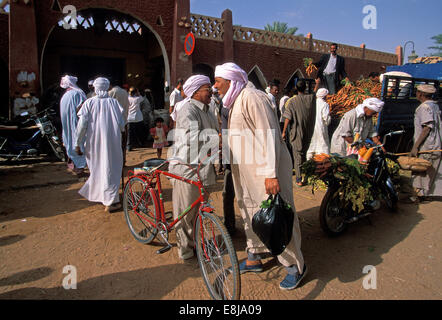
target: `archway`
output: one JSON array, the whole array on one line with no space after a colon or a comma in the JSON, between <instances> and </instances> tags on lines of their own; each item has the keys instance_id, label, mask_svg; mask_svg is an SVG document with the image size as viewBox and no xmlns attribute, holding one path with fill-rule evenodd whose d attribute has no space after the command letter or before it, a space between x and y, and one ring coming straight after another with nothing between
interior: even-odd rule
<instances>
[{"instance_id":1,"label":"archway","mask_svg":"<svg viewBox=\"0 0 442 320\"><path fill-rule=\"evenodd\" d=\"M61 21L52 29L44 46L41 65L41 81L43 91L59 83L61 75L68 73L77 76L79 86L87 92L87 82L98 76L111 77L114 83L136 87L142 92L148 88L152 94L153 98L152 104L157 108L164 108L164 81L170 82L169 64L165 47L158 35L150 26L131 15L109 9L97 8L91 8L78 11L77 16L77 29L64 29L65 21Z\"/></svg>"},{"instance_id":2,"label":"archway","mask_svg":"<svg viewBox=\"0 0 442 320\"><path fill-rule=\"evenodd\" d=\"M264 91L267 86L267 82L262 72L258 66L256 64L249 73L248 75L249 81L253 83L257 89Z\"/></svg>"},{"instance_id":3,"label":"archway","mask_svg":"<svg viewBox=\"0 0 442 320\"><path fill-rule=\"evenodd\" d=\"M193 65L192 69L192 73L195 74L199 74L204 75L210 78L212 85L214 82L214 70L210 65L202 63L198 63L200 64Z\"/></svg>"},{"instance_id":4,"label":"archway","mask_svg":"<svg viewBox=\"0 0 442 320\"><path fill-rule=\"evenodd\" d=\"M284 88L285 89L287 89L291 91L296 84L297 79L303 79L304 77L300 69L297 69L292 75L286 84Z\"/></svg>"}]
</instances>

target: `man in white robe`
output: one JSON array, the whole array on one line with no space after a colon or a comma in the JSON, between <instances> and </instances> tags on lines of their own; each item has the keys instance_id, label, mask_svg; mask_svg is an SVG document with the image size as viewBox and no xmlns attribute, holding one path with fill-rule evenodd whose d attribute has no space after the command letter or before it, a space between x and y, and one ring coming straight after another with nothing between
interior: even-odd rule
<instances>
[{"instance_id":1,"label":"man in white robe","mask_svg":"<svg viewBox=\"0 0 442 320\"><path fill-rule=\"evenodd\" d=\"M94 82L96 96L87 100L78 113L79 119L77 130L76 150L78 154L82 154L80 147L84 145L84 152L90 172L89 178L79 192L84 197L92 202L101 202L105 207L105 211L110 212L121 208L119 196L119 187L123 164L123 155L121 147L121 132L124 130L125 124L123 113L123 109L116 99L109 97L108 91L109 81L105 78L97 78Z\"/></svg>"},{"instance_id":2,"label":"man in white robe","mask_svg":"<svg viewBox=\"0 0 442 320\"><path fill-rule=\"evenodd\" d=\"M195 75L187 79L183 86L184 93L188 97L181 110L177 113L175 142L172 148L173 158L177 158L181 159L181 164L173 161L169 164L169 172L186 178L192 180L197 180L196 171L189 168L187 164L196 169L200 161L206 160L208 150L214 152L218 151L218 139L217 120L209 108L212 93L210 81L208 77L201 75ZM179 258L185 260L192 258L194 254L193 228L195 216L199 207L195 207L176 225L176 233ZM172 180L173 190L172 194L173 208L174 220L197 200L199 196L199 192L196 186L175 179ZM204 186L210 186L215 184L216 175L213 163L201 164L199 175ZM208 144L209 149L202 148L207 140L214 142L212 148ZM203 137L204 134L209 136Z\"/></svg>"},{"instance_id":3,"label":"man in white robe","mask_svg":"<svg viewBox=\"0 0 442 320\"><path fill-rule=\"evenodd\" d=\"M177 84L175 88L170 95L169 100L169 105L170 105L169 109L169 113L172 114L177 103L183 100L184 100L183 93L182 95L184 80L180 78L180 79L177 80Z\"/></svg>"},{"instance_id":4,"label":"man in white robe","mask_svg":"<svg viewBox=\"0 0 442 320\"><path fill-rule=\"evenodd\" d=\"M271 101L271 104L272 108L277 116L278 117L280 116L279 111L279 110L277 107L277 105L276 98L279 93L279 87L276 83L272 82L270 82L269 87L270 89L267 95Z\"/></svg>"},{"instance_id":5,"label":"man in white robe","mask_svg":"<svg viewBox=\"0 0 442 320\"><path fill-rule=\"evenodd\" d=\"M247 242L247 250L248 258L240 264L240 272L263 272L263 266L261 260L268 250L252 229L252 217L260 208L261 202L267 199L269 194L280 194L283 199L295 209L293 196L292 163L288 150L281 136L278 119L267 95L248 84L247 73L234 63L226 63L215 68L215 87L223 98L223 105L230 110L228 125L228 141L230 152L230 161L234 185L235 193L244 223ZM284 265L288 273L280 284L280 289L289 290L296 288L305 275L307 271L301 249L301 235L298 217L294 211L293 234L291 240L282 254L277 257L280 263ZM255 153L254 161L247 157ZM257 154L262 156L258 161L256 157Z\"/></svg>"},{"instance_id":6,"label":"man in white robe","mask_svg":"<svg viewBox=\"0 0 442 320\"><path fill-rule=\"evenodd\" d=\"M109 91L109 97L114 98L117 100L124 111L123 113L124 121L126 125L125 129L122 134L122 139L123 161L124 166L126 162L126 149L128 133L128 127L127 122L130 102L129 104L129 95L127 91L119 86L120 83L115 79L112 84L112 88Z\"/></svg>"},{"instance_id":7,"label":"man in white robe","mask_svg":"<svg viewBox=\"0 0 442 320\"><path fill-rule=\"evenodd\" d=\"M320 88L316 93L316 115L314 131L307 154L306 159L309 160L316 154L320 154L322 153L329 154L330 149L330 145L328 131L328 125L330 124L331 118L329 113L330 109L325 99L329 92L324 88Z\"/></svg>"},{"instance_id":8,"label":"man in white robe","mask_svg":"<svg viewBox=\"0 0 442 320\"><path fill-rule=\"evenodd\" d=\"M76 85L78 78L68 75L61 78L60 87L66 90L61 99L60 104L60 114L62 125L62 137L68 158L68 169L75 174L80 175L82 174L86 165L86 158L82 155L78 155L75 151L75 144L77 136L76 132L77 124L77 108L81 106L86 99L86 94Z\"/></svg>"}]
</instances>

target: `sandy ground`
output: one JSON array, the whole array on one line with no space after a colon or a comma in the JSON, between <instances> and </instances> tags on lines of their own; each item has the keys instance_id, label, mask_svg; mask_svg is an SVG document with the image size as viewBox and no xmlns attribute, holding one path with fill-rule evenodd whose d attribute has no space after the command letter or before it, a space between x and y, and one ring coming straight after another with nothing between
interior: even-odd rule
<instances>
[{"instance_id":1,"label":"sandy ground","mask_svg":"<svg viewBox=\"0 0 442 320\"><path fill-rule=\"evenodd\" d=\"M161 245L157 239L150 245L144 245L136 241L129 232L122 210L111 214L104 212L102 205L90 203L77 194L84 181L68 173L64 163L41 162L0 167L0 299L210 299L195 259L189 263L183 263L178 259L176 247L160 256L156 251ZM398 212L393 214L385 210L376 211L369 220L362 220L350 226L348 232L337 238L328 238L319 227L318 212L324 191L311 192L311 187L294 187L296 209L300 218L302 234L302 248L309 271L300 287L291 291L281 291L278 286L286 272L273 258L265 259L265 271L260 274L245 274L241 276L242 288L241 299L284 300L318 299L442 299L441 284L442 203L438 201L416 205L400 203ZM128 153L127 166L138 166L146 159L155 157L155 150L144 148ZM64 277L63 268L68 265L75 266L77 273L77 289L65 290L62 286ZM376 271L376 289L363 289L365 275L363 270L366 265L374 266ZM222 175L212 196L218 215L222 216ZM246 258L244 233L240 233L233 238L239 260ZM166 184L166 211L171 209L171 186ZM242 228L241 218L237 209L237 227ZM169 240L175 244L175 235L173 231Z\"/></svg>"}]
</instances>

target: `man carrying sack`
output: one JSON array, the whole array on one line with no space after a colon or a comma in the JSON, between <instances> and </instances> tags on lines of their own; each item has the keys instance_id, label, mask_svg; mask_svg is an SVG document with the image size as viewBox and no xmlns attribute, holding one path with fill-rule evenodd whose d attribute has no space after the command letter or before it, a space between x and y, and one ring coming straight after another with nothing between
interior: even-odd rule
<instances>
[{"instance_id":1,"label":"man carrying sack","mask_svg":"<svg viewBox=\"0 0 442 320\"><path fill-rule=\"evenodd\" d=\"M442 196L442 177L441 152L434 152L418 153L422 150L428 151L435 150L439 150L442 148L441 125L441 112L437 103L432 99L432 95L436 92L436 88L432 85L418 85L416 97L421 103L416 110L414 116L414 144L409 156L418 157L429 161L433 165L424 173L413 176L413 187L415 188L417 197L411 197L412 201L421 200L419 201L430 200L429 197L436 196Z\"/></svg>"}]
</instances>

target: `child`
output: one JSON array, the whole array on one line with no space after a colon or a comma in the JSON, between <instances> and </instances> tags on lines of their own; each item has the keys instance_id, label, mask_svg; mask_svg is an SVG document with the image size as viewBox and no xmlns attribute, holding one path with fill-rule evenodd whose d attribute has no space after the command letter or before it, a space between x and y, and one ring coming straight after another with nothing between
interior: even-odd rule
<instances>
[{"instance_id":1,"label":"child","mask_svg":"<svg viewBox=\"0 0 442 320\"><path fill-rule=\"evenodd\" d=\"M164 125L164 119L160 118L155 119L155 127L154 127L150 129L150 133L154 139L153 148L157 148L157 157L161 159L162 152L162 148L168 146L167 135L168 129L166 125Z\"/></svg>"}]
</instances>

